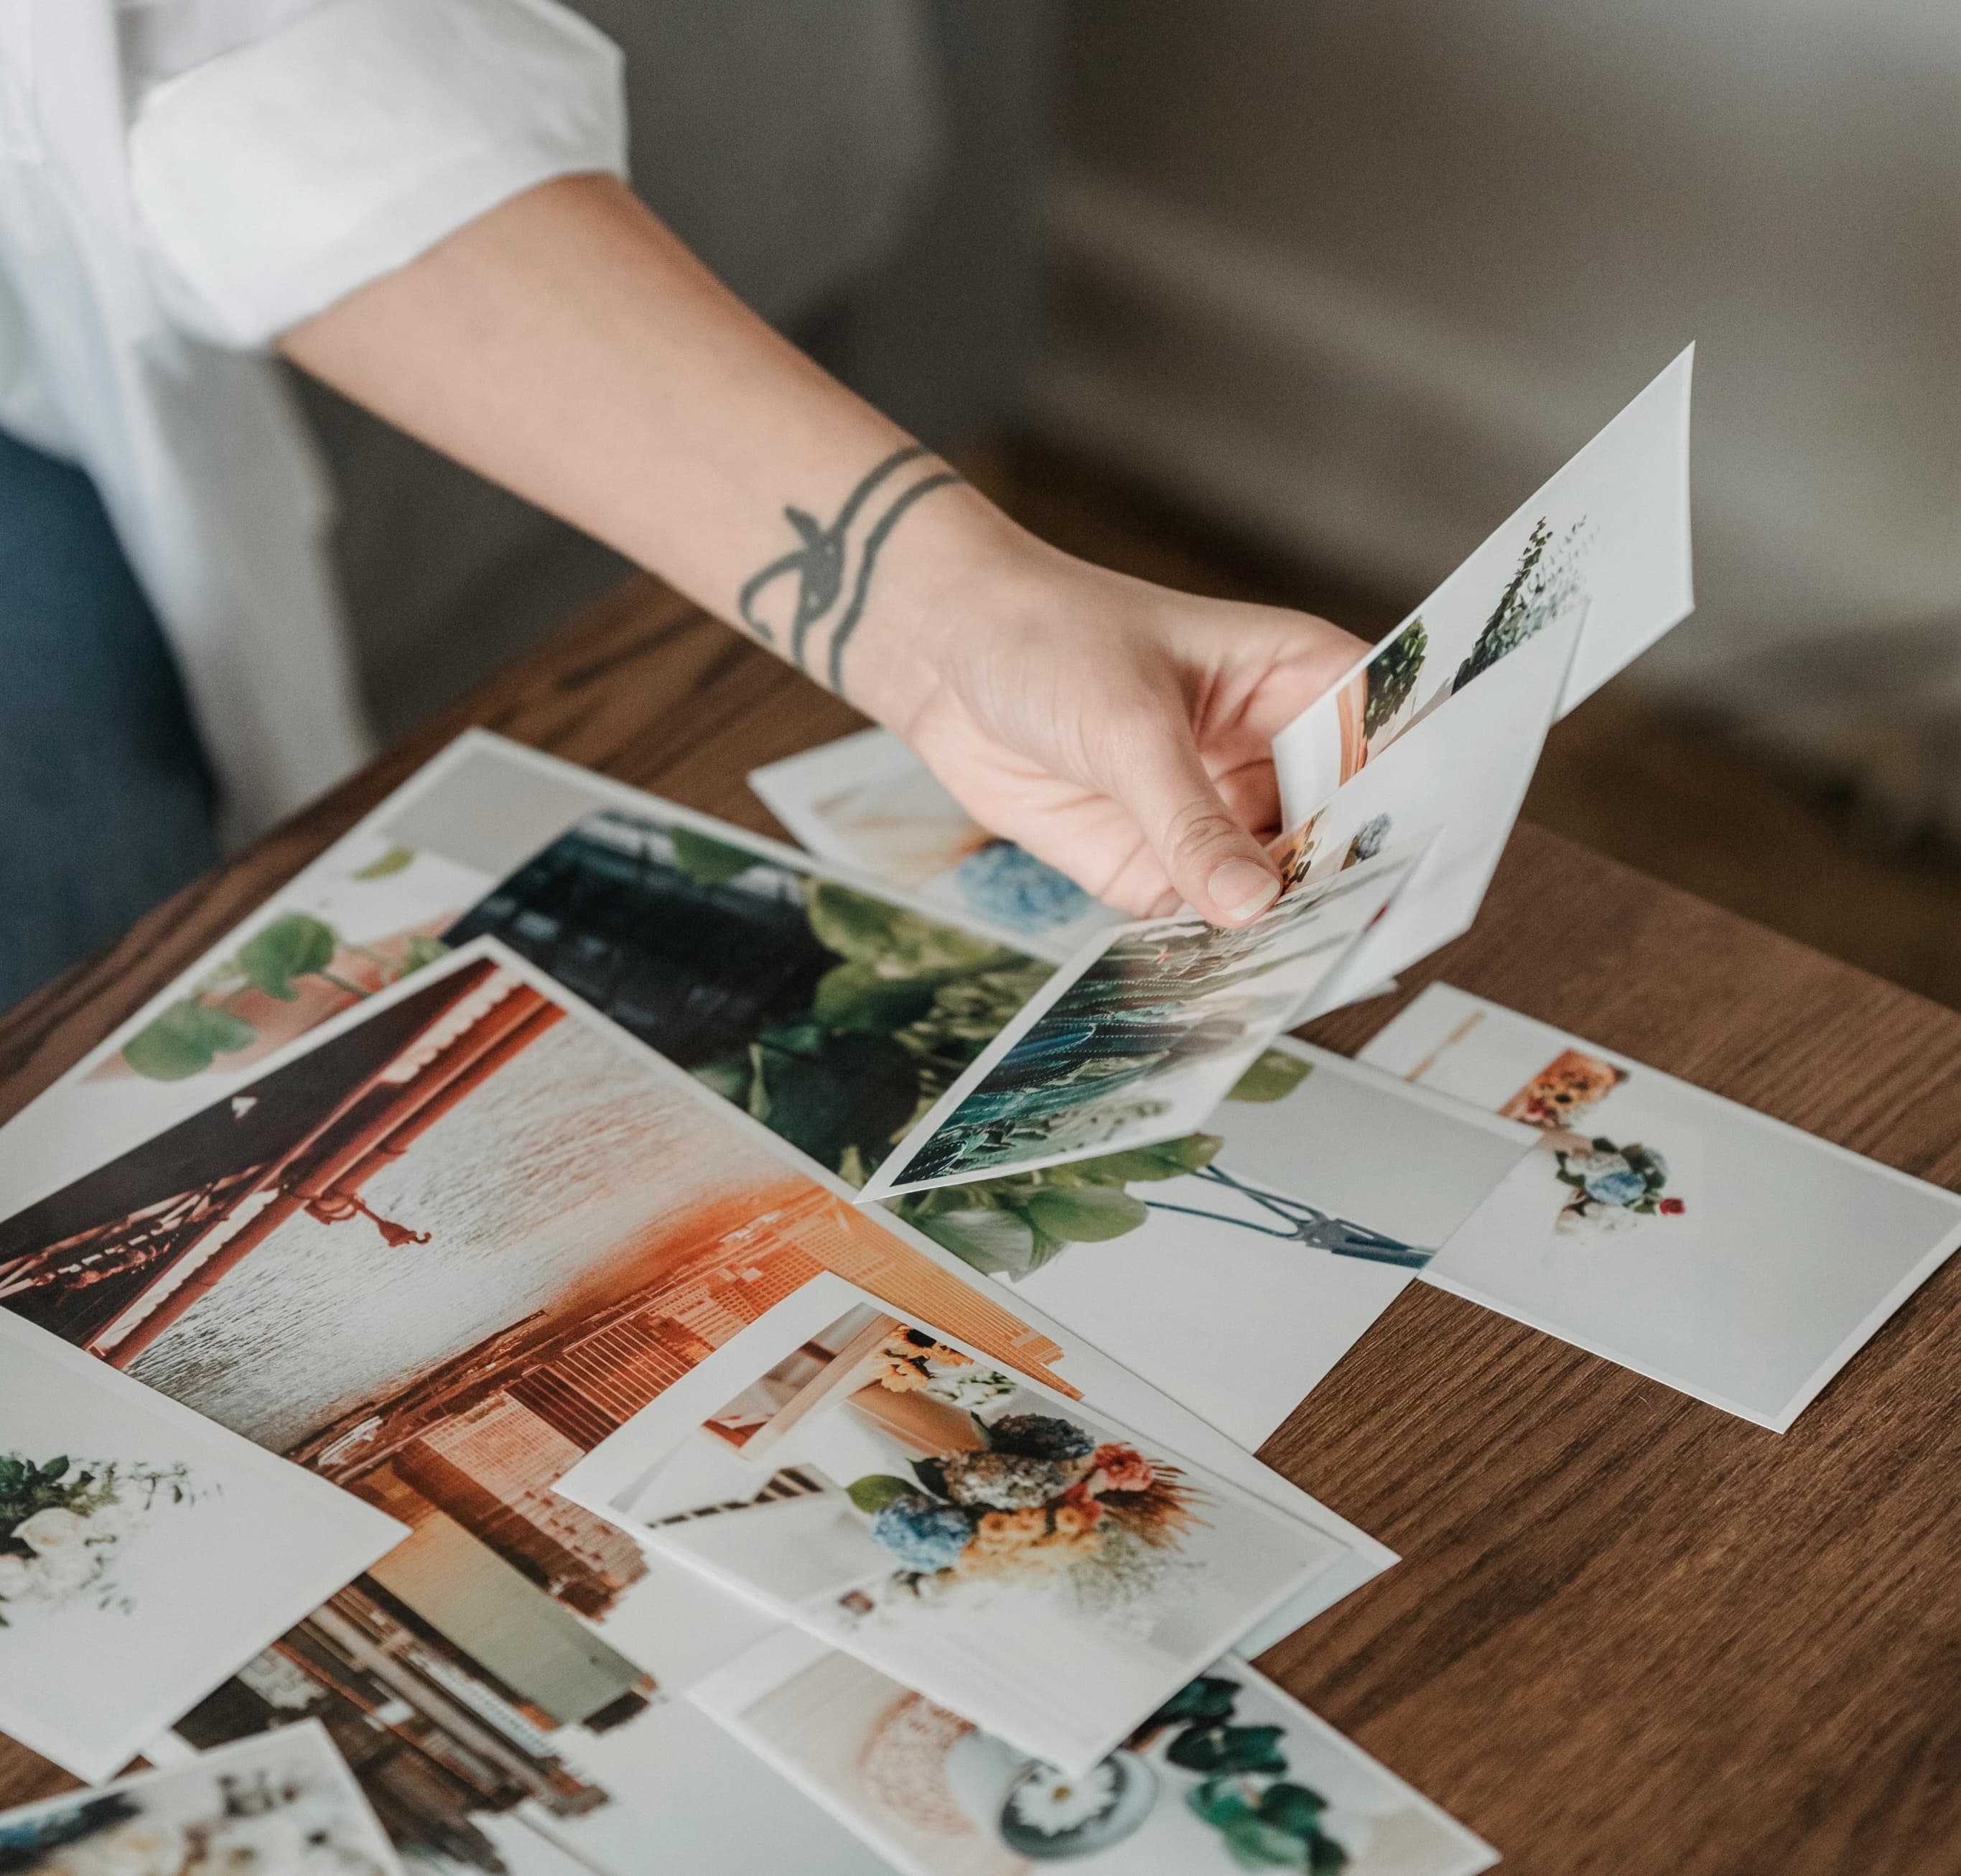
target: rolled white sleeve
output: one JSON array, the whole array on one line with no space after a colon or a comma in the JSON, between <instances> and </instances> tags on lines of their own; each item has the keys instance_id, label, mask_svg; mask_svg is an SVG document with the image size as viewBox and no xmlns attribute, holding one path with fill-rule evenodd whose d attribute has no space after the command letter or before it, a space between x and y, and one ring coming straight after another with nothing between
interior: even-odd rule
<instances>
[{"instance_id":1,"label":"rolled white sleeve","mask_svg":"<svg viewBox=\"0 0 1961 1876\"><path fill-rule=\"evenodd\" d=\"M626 118L620 52L602 34L551 0L325 0L265 35L170 78L139 99L129 137L130 197L171 315L205 338L233 347L256 347L382 273L407 263L453 230L532 186L557 176L591 171L626 174Z\"/></svg>"}]
</instances>

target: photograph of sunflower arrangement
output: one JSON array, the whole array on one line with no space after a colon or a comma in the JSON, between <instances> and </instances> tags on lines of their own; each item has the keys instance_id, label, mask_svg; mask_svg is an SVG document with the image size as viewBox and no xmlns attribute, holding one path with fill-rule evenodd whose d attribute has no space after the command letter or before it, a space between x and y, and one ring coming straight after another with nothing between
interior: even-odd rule
<instances>
[{"instance_id":1,"label":"photograph of sunflower arrangement","mask_svg":"<svg viewBox=\"0 0 1961 1876\"><path fill-rule=\"evenodd\" d=\"M1105 1876L1201 1876L1205 1872L1301 1871L1315 1876L1471 1876L1498 1860L1488 1846L1242 1661L1227 1656L1180 1688L1102 1762L1076 1775L1036 1760L887 1676L799 1631L769 1636L692 1689L690 1698L738 1738L855 1831L904 1876L1028 1876L1047 1865L1084 1865Z\"/></svg>"},{"instance_id":2,"label":"photograph of sunflower arrangement","mask_svg":"<svg viewBox=\"0 0 1961 1876\"><path fill-rule=\"evenodd\" d=\"M808 1629L1042 1758L1079 1770L1092 1765L1192 1673L1341 1555L1337 1543L1206 1470L1144 1446L1119 1427L1021 1377L996 1371L937 1330L902 1323L839 1279L789 1299L614 1436L612 1460L630 1443L632 1484L607 1509L638 1536L782 1610Z\"/></svg>"}]
</instances>

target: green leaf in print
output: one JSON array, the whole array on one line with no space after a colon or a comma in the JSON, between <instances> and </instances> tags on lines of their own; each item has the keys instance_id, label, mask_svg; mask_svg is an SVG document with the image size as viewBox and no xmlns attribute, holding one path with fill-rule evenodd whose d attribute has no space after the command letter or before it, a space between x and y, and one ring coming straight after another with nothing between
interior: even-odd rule
<instances>
[{"instance_id":1,"label":"green leaf in print","mask_svg":"<svg viewBox=\"0 0 1961 1876\"><path fill-rule=\"evenodd\" d=\"M412 863L416 857L414 849L396 844L375 860L356 871L352 876L357 880L366 882L383 879L400 873Z\"/></svg>"},{"instance_id":2,"label":"green leaf in print","mask_svg":"<svg viewBox=\"0 0 1961 1876\"><path fill-rule=\"evenodd\" d=\"M849 959L834 967L818 981L812 996L812 1013L818 1023L832 1028L891 1033L919 1018L931 1007L936 987L935 978L889 978L869 963Z\"/></svg>"},{"instance_id":3,"label":"green leaf in print","mask_svg":"<svg viewBox=\"0 0 1961 1876\"><path fill-rule=\"evenodd\" d=\"M305 913L293 913L276 919L242 944L236 956L238 966L253 987L282 1001L297 1000L296 978L324 971L331 962L339 944L333 927Z\"/></svg>"},{"instance_id":4,"label":"green leaf in print","mask_svg":"<svg viewBox=\"0 0 1961 1876\"><path fill-rule=\"evenodd\" d=\"M1131 1149L1074 1163L1070 1170L1100 1184L1114 1185L1134 1181L1159 1182L1197 1172L1211 1163L1224 1144L1223 1137L1207 1134L1195 1134L1152 1146Z\"/></svg>"},{"instance_id":5,"label":"green leaf in print","mask_svg":"<svg viewBox=\"0 0 1961 1876\"><path fill-rule=\"evenodd\" d=\"M170 1005L123 1045L123 1058L131 1070L149 1080L168 1082L189 1078L211 1067L216 1056L244 1049L257 1040L257 1031L251 1023L220 1006L206 1006L189 999Z\"/></svg>"},{"instance_id":6,"label":"green leaf in print","mask_svg":"<svg viewBox=\"0 0 1961 1876\"><path fill-rule=\"evenodd\" d=\"M1229 1100L1251 1102L1274 1102L1286 1098L1312 1072L1312 1062L1277 1049L1267 1049L1250 1064L1226 1095Z\"/></svg>"},{"instance_id":7,"label":"green leaf in print","mask_svg":"<svg viewBox=\"0 0 1961 1876\"><path fill-rule=\"evenodd\" d=\"M842 1172L847 1148L856 1147L859 1163L867 1170L875 1168L914 1113L918 1102L918 1076L911 1054L888 1035L861 1031L831 1031L808 1023L766 1032L751 1050L753 1072L747 1101L748 1110L775 1133L834 1170Z\"/></svg>"},{"instance_id":8,"label":"green leaf in print","mask_svg":"<svg viewBox=\"0 0 1961 1876\"><path fill-rule=\"evenodd\" d=\"M890 1475L872 1475L858 1479L847 1488L847 1494L855 1507L866 1515L874 1515L893 1501L916 1495L918 1488L904 1479Z\"/></svg>"},{"instance_id":9,"label":"green leaf in print","mask_svg":"<svg viewBox=\"0 0 1961 1876\"><path fill-rule=\"evenodd\" d=\"M811 932L825 948L850 961L882 968L888 977L917 977L962 973L1016 961L1013 955L987 941L904 908L827 881L817 880L807 889L805 908Z\"/></svg>"},{"instance_id":10,"label":"green leaf in print","mask_svg":"<svg viewBox=\"0 0 1961 1876\"><path fill-rule=\"evenodd\" d=\"M1037 1188L1020 1208L1035 1228L1050 1237L1076 1243L1101 1242L1121 1236L1143 1225L1150 1216L1145 1203L1118 1187L1093 1185L1076 1186L1051 1185Z\"/></svg>"},{"instance_id":11,"label":"green leaf in print","mask_svg":"<svg viewBox=\"0 0 1961 1876\"><path fill-rule=\"evenodd\" d=\"M1284 1772L1287 1769L1287 1760L1279 1749L1283 1729L1275 1724L1226 1727L1221 1730L1220 1738L1226 1766L1242 1773Z\"/></svg>"},{"instance_id":12,"label":"green leaf in print","mask_svg":"<svg viewBox=\"0 0 1961 1876\"><path fill-rule=\"evenodd\" d=\"M987 1206L971 1206L945 1211L909 1211L903 1200L898 1201L901 1216L964 1262L984 1273L1016 1278L1025 1276L1047 1261L1043 1249L1054 1240L1044 1240L1027 1218L1012 1211Z\"/></svg>"},{"instance_id":13,"label":"green leaf in print","mask_svg":"<svg viewBox=\"0 0 1961 1876\"><path fill-rule=\"evenodd\" d=\"M1222 1830L1239 1818L1255 1815L1255 1807L1236 1779L1215 1776L1204 1780L1186 1795L1187 1807L1209 1824Z\"/></svg>"},{"instance_id":14,"label":"green leaf in print","mask_svg":"<svg viewBox=\"0 0 1961 1876\"><path fill-rule=\"evenodd\" d=\"M1182 1723L1217 1724L1229 1718L1234 1710L1241 1683L1222 1676L1199 1676L1185 1685L1146 1721L1146 1729Z\"/></svg>"},{"instance_id":15,"label":"green leaf in print","mask_svg":"<svg viewBox=\"0 0 1961 1876\"><path fill-rule=\"evenodd\" d=\"M670 830L676 866L697 884L707 888L726 883L760 863L754 853L685 827L677 827Z\"/></svg>"},{"instance_id":16,"label":"green leaf in print","mask_svg":"<svg viewBox=\"0 0 1961 1876\"><path fill-rule=\"evenodd\" d=\"M1396 714L1413 691L1428 650L1427 633L1421 617L1412 618L1408 624L1372 656L1366 671L1363 731L1365 738L1371 738Z\"/></svg>"},{"instance_id":17,"label":"green leaf in print","mask_svg":"<svg viewBox=\"0 0 1961 1876\"><path fill-rule=\"evenodd\" d=\"M1232 1857L1242 1868L1310 1869L1311 1849L1309 1842L1252 1814L1232 1818L1221 1827L1222 1838Z\"/></svg>"},{"instance_id":18,"label":"green leaf in print","mask_svg":"<svg viewBox=\"0 0 1961 1876\"><path fill-rule=\"evenodd\" d=\"M422 933L413 933L407 940L400 976L406 977L448 955L450 947L440 938Z\"/></svg>"},{"instance_id":19,"label":"green leaf in print","mask_svg":"<svg viewBox=\"0 0 1961 1876\"><path fill-rule=\"evenodd\" d=\"M1304 1839L1317 1828L1318 1819L1327 1808L1326 1801L1320 1794L1299 1784L1283 1782L1271 1786L1260 1798L1259 1814L1268 1821Z\"/></svg>"}]
</instances>

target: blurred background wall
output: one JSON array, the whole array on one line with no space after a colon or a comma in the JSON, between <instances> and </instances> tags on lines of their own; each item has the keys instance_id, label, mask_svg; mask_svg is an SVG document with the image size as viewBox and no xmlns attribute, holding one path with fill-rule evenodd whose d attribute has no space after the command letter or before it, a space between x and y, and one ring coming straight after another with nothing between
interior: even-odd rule
<instances>
[{"instance_id":1,"label":"blurred background wall","mask_svg":"<svg viewBox=\"0 0 1961 1876\"><path fill-rule=\"evenodd\" d=\"M1696 340L1698 621L1665 642L1650 673L1686 680L1810 641L1951 626L1961 672L1961 13L1928 0L1081 0L1069 45L1065 139L1052 196L1057 324L1035 385L1044 427L1121 454L1165 486L1304 557L1322 557L1395 589L1446 571L1504 510L1688 342Z\"/></svg>"},{"instance_id":2,"label":"blurred background wall","mask_svg":"<svg viewBox=\"0 0 1961 1876\"><path fill-rule=\"evenodd\" d=\"M636 186L740 292L1041 531L1079 551L1188 586L1312 607L1373 633L1389 626L1685 343L1696 340L1697 615L1558 734L1529 812L1635 863L1931 993L1961 1000L1961 23L1943 0L576 0L628 53ZM314 389L307 393L343 490L342 567L380 720L400 729L624 573L614 557Z\"/></svg>"}]
</instances>

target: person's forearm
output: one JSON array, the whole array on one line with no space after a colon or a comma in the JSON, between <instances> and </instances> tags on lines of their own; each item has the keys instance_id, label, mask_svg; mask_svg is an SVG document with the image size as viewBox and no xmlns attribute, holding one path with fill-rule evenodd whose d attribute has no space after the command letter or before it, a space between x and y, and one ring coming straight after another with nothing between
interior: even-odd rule
<instances>
[{"instance_id":1,"label":"person's forearm","mask_svg":"<svg viewBox=\"0 0 1961 1876\"><path fill-rule=\"evenodd\" d=\"M866 617L929 606L929 592L980 558L1013 554L1025 540L947 467L781 338L721 286L624 187L608 177L579 177L544 185L490 212L402 270L381 278L284 336L282 349L303 368L424 440L597 536L890 721L906 711L889 659L859 675L847 653Z\"/></svg>"},{"instance_id":2,"label":"person's forearm","mask_svg":"<svg viewBox=\"0 0 1961 1876\"><path fill-rule=\"evenodd\" d=\"M621 550L904 735L971 814L1127 910L1169 909L1181 899L1226 921L1251 917L1280 889L1275 865L1258 838L1278 813L1270 741L1362 648L1327 623L1277 609L1194 598L1086 564L1036 541L742 307L617 181L589 176L544 184L504 204L284 336L287 355L359 403Z\"/></svg>"}]
</instances>

